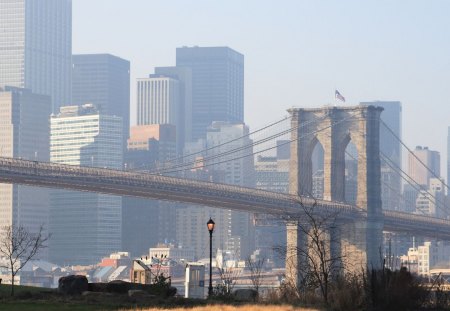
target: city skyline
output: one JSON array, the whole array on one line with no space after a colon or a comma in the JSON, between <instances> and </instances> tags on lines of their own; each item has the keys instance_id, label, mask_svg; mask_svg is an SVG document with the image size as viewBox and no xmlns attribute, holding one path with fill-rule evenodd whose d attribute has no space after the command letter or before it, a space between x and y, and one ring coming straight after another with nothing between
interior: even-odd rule
<instances>
[{"instance_id":1,"label":"city skyline","mask_svg":"<svg viewBox=\"0 0 450 311\"><path fill-rule=\"evenodd\" d=\"M144 77L153 72L154 66L175 66L175 48L185 46L229 46L246 56L245 97L245 122L254 130L287 114L286 109L292 106L316 107L334 103L334 92L337 88L351 106L363 101L382 100L401 101L403 105L403 127L404 139L411 148L417 145L427 145L440 153L445 164L447 127L450 123L446 116L450 114L450 107L445 104L449 96L446 86L450 80L450 42L446 39L445 32L450 26L445 14L450 8L450 3L442 1L427 3L416 1L399 1L394 3L373 1L364 2L350 1L331 3L286 2L283 6L275 6L267 2L248 1L244 3L233 1L221 4L198 1L189 4L181 1L169 4L134 0L124 11L122 1L94 1L79 0L74 3L74 53L93 53L107 51L131 61L131 90L135 89L136 77ZM168 15L175 22L167 23L164 31L152 34L152 40L143 41L136 29L141 29L147 19L140 17L150 11L156 22L163 23ZM113 18L119 11L125 23L116 24ZM109 40L107 29L116 35ZM136 102L132 97L132 117ZM416 126L419 124L429 124L434 126ZM126 39L117 41L117 35ZM102 24L95 23L101 17ZM175 4L179 9L173 10Z\"/></svg>"}]
</instances>

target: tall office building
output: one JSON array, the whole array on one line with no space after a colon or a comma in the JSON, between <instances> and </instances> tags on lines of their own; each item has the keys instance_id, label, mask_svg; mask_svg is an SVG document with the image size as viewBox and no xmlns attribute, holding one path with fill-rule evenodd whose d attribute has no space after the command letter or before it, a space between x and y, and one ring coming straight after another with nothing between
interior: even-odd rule
<instances>
[{"instance_id":1,"label":"tall office building","mask_svg":"<svg viewBox=\"0 0 450 311\"><path fill-rule=\"evenodd\" d=\"M128 251L134 256L141 256L148 251L149 248L166 241L171 243L175 238L176 232L176 228L172 223L176 216L176 210L173 203L130 197L123 197L122 226L122 250ZM157 124L155 125L145 125L132 127L125 158L126 169L134 171L147 171L155 170L160 164L176 156L176 139L175 126L167 124Z\"/></svg>"},{"instance_id":2,"label":"tall office building","mask_svg":"<svg viewBox=\"0 0 450 311\"><path fill-rule=\"evenodd\" d=\"M192 137L194 141L200 138L206 138L207 127L214 121L225 121L235 123L243 122L244 114L244 56L230 48L226 47L184 47L176 49L176 67L189 67L192 71Z\"/></svg>"},{"instance_id":3,"label":"tall office building","mask_svg":"<svg viewBox=\"0 0 450 311\"><path fill-rule=\"evenodd\" d=\"M289 161L289 151L284 148L277 148L277 156L263 156L259 155L255 164L255 174L256 188L269 191L284 193L288 193L289 185L289 166L287 165ZM284 227L279 220L266 215L259 214L255 216L256 220L255 235L255 249L259 251L262 256L280 266L284 264L281 259L274 250L277 246L285 245L286 241L286 232ZM288 141L277 141L277 146L289 146L289 144L282 144Z\"/></svg>"},{"instance_id":4,"label":"tall office building","mask_svg":"<svg viewBox=\"0 0 450 311\"><path fill-rule=\"evenodd\" d=\"M184 126L183 107L181 98L180 83L179 81L170 77L162 76L152 75L148 78L141 78L137 79L137 105L138 117L137 122L138 126L145 125L170 124L176 126L177 151L181 152L183 145L178 143L183 141L178 138L184 136Z\"/></svg>"},{"instance_id":5,"label":"tall office building","mask_svg":"<svg viewBox=\"0 0 450 311\"><path fill-rule=\"evenodd\" d=\"M18 157L29 160L49 161L49 128L48 119L51 109L51 100L49 96L34 94L29 90L11 87L0 89L0 157ZM0 228L7 225L21 225L33 232L37 232L42 224L48 230L48 193L45 189L13 184L0 184Z\"/></svg>"},{"instance_id":6,"label":"tall office building","mask_svg":"<svg viewBox=\"0 0 450 311\"><path fill-rule=\"evenodd\" d=\"M417 146L413 153L408 155L408 168L409 176L418 184L427 189L430 184L430 179L440 175L440 155L438 151L432 151L427 147Z\"/></svg>"},{"instance_id":7,"label":"tall office building","mask_svg":"<svg viewBox=\"0 0 450 311\"><path fill-rule=\"evenodd\" d=\"M30 89L33 93L49 95L52 101L52 111L57 113L59 106L70 103L71 95L72 17L72 0L1 0L0 8L0 86L8 85Z\"/></svg>"},{"instance_id":8,"label":"tall office building","mask_svg":"<svg viewBox=\"0 0 450 311\"><path fill-rule=\"evenodd\" d=\"M88 54L84 55L72 55L72 105L82 105L88 103L92 103L99 108L102 114L113 116L120 116L123 121L123 145L126 149L126 141L129 137L130 117L130 62L116 56L108 54Z\"/></svg>"},{"instance_id":9,"label":"tall office building","mask_svg":"<svg viewBox=\"0 0 450 311\"><path fill-rule=\"evenodd\" d=\"M180 128L177 138L179 147L179 152L181 153L184 147L185 143L192 141L192 69L185 67L179 67L174 66L170 67L155 67L155 76L163 76L168 77L175 79L179 82L180 96L181 103L180 110L181 117L178 119L178 123L177 127Z\"/></svg>"},{"instance_id":10,"label":"tall office building","mask_svg":"<svg viewBox=\"0 0 450 311\"><path fill-rule=\"evenodd\" d=\"M231 210L221 209L209 207L190 205L184 205L183 208L178 209L176 217L177 243L194 251L196 259L205 258L209 256L208 249L209 241L209 237L204 234L204 226L211 217L216 222L212 247L214 252L218 249L227 249L231 231ZM225 183L225 176L224 172L214 171L209 166L205 166L203 160L207 154L202 153L206 148L206 140L199 140L195 142L187 143L184 152L187 163L195 160L196 164L189 170L183 172L183 178L221 183Z\"/></svg>"},{"instance_id":11,"label":"tall office building","mask_svg":"<svg viewBox=\"0 0 450 311\"><path fill-rule=\"evenodd\" d=\"M204 157L204 161L205 167L192 167L193 170L206 168L212 172L218 172L217 176L223 176L220 182L247 187L255 187L255 178L253 157L248 155L253 153L251 146L252 142L250 138L237 139L249 134L249 129L244 123L213 122L208 129L207 138L203 145L199 144L199 151L204 150L204 146L210 147L205 154L196 154L197 160L201 160L200 155ZM216 246L223 249L229 250L239 258L245 258L254 250L254 234L253 215L246 212L229 211L225 210L217 211L210 210L204 211L200 211L194 207L186 209L181 209L176 216L182 220L177 222L179 232L177 235L178 241L189 248L196 249L199 248L190 244L192 240L187 237L199 236L204 233L202 227L191 225L197 221L193 219L187 219L190 217L200 217L202 219L210 214L220 219L220 222L216 221L217 227L217 235L222 240ZM233 150L241 148L240 152L224 155L227 151ZM227 141L233 141L224 145L223 145ZM213 147L222 145L216 148Z\"/></svg>"},{"instance_id":12,"label":"tall office building","mask_svg":"<svg viewBox=\"0 0 450 311\"><path fill-rule=\"evenodd\" d=\"M103 257L121 248L121 213L122 201L121 197L101 194L61 190L53 190L51 195L50 214L50 228L52 235L50 242L50 259L59 264L92 264L97 262ZM60 108L60 114L51 116L50 125L50 160L57 163L75 165L121 169L123 161L122 132L122 117L102 115L92 103L81 106L68 106Z\"/></svg>"},{"instance_id":13,"label":"tall office building","mask_svg":"<svg viewBox=\"0 0 450 311\"><path fill-rule=\"evenodd\" d=\"M372 101L370 102L362 102L361 105L370 105L382 107L384 109L381 115L381 120L384 124L380 125L380 153L392 161L391 166L382 162L381 176L382 182L382 203L383 209L394 210L403 209L407 208L405 206L401 207L400 197L399 194L402 193L401 180L401 176L390 166L399 167L397 171L399 171L402 167L402 150L400 141L398 139L402 139L402 106L400 101Z\"/></svg>"}]
</instances>

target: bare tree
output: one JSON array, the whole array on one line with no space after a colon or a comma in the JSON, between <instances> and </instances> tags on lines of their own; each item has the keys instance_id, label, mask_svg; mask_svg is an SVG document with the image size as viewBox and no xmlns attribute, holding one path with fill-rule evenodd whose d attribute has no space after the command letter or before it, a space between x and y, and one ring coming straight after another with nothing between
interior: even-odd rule
<instances>
[{"instance_id":1,"label":"bare tree","mask_svg":"<svg viewBox=\"0 0 450 311\"><path fill-rule=\"evenodd\" d=\"M224 265L219 265L216 261L216 265L219 272L219 274L221 281L221 286L219 289L223 292L219 294L222 294L227 295L231 294L233 289L236 284L238 278L240 277L241 273L241 269L233 266L227 266L226 262Z\"/></svg>"},{"instance_id":2,"label":"bare tree","mask_svg":"<svg viewBox=\"0 0 450 311\"><path fill-rule=\"evenodd\" d=\"M246 261L248 267L250 271L250 277L253 287L259 295L259 289L262 283L262 274L265 261L265 258L261 258L257 260L252 259L250 255Z\"/></svg>"},{"instance_id":3,"label":"bare tree","mask_svg":"<svg viewBox=\"0 0 450 311\"><path fill-rule=\"evenodd\" d=\"M290 258L286 258L287 264L292 263L295 270L299 273L301 280L300 284L293 283L288 285L295 288L290 289L299 295L301 291L308 287L318 287L326 305L328 302L330 285L334 278L338 276L343 268L343 257L340 250L339 237L334 234L338 228L337 219L338 214L330 211L316 210L317 203L308 206L299 201L301 212L297 215L290 215L284 218L287 221L293 223L297 226L299 235L302 235L304 242L301 246L296 246L289 252L294 252L297 256L301 258L301 263L295 262ZM285 248L277 250L289 256Z\"/></svg>"},{"instance_id":4,"label":"bare tree","mask_svg":"<svg viewBox=\"0 0 450 311\"><path fill-rule=\"evenodd\" d=\"M2 228L0 242L0 257L4 257L8 263L0 264L1 267L9 270L11 275L11 296L14 296L14 291L15 277L20 270L25 266L27 262L35 256L41 249L46 247L45 242L49 239L49 235L44 235L44 228L42 225L37 233L32 233L22 226L7 225Z\"/></svg>"}]
</instances>

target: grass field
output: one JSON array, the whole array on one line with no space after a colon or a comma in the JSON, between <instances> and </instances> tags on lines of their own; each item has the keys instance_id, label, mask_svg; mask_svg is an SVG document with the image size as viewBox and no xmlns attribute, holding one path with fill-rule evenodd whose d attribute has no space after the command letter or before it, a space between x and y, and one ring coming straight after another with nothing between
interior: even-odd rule
<instances>
[{"instance_id":1,"label":"grass field","mask_svg":"<svg viewBox=\"0 0 450 311\"><path fill-rule=\"evenodd\" d=\"M26 286L18 286L16 285L14 289L15 291L15 295L20 295L26 292L34 293L47 292L51 292L55 290L45 288ZM10 297L11 289L11 285L1 284L0 285L0 297L4 298L9 297Z\"/></svg>"},{"instance_id":2,"label":"grass field","mask_svg":"<svg viewBox=\"0 0 450 311\"><path fill-rule=\"evenodd\" d=\"M161 311L165 310L172 311L187 311L185 310L194 311L212 311L210 310L219 311L318 311L318 309L300 308L295 307L291 306L277 306L269 305L271 306L253 305L233 306L221 305L209 305L211 306L197 307L186 309L182 308L168 309L160 308L134 309L137 311ZM121 309L121 311L127 311L127 309Z\"/></svg>"},{"instance_id":3,"label":"grass field","mask_svg":"<svg viewBox=\"0 0 450 311\"><path fill-rule=\"evenodd\" d=\"M298 308L290 306L258 305L250 305L234 306L214 304L215 305L198 306L206 303L206 301L185 300L181 298L158 299L154 301L149 301L139 304L131 302L126 298L114 297L95 298L92 300L81 296L75 297L66 297L57 295L55 290L35 287L23 286L15 286L15 298L10 298L10 285L0 285L0 311L57 311L61 310L86 311L114 310L115 311L161 311L165 310L176 311L208 311L212 310L223 311L317 311L317 309Z\"/></svg>"},{"instance_id":4,"label":"grass field","mask_svg":"<svg viewBox=\"0 0 450 311\"><path fill-rule=\"evenodd\" d=\"M136 306L132 306L125 308L120 308L111 306L107 307L103 305L84 304L72 303L55 303L33 302L12 302L4 303L0 302L0 310L15 311L57 311L61 310L63 311L67 310L80 311L96 311L105 310L136 311L187 311L185 310L194 311L318 311L318 309L300 308L289 306L266 306L254 305L234 306L218 305L204 306L206 307L182 308L168 309L163 307L157 308L136 308Z\"/></svg>"},{"instance_id":5,"label":"grass field","mask_svg":"<svg viewBox=\"0 0 450 311\"><path fill-rule=\"evenodd\" d=\"M103 306L99 306L82 304L73 303L39 302L19 302L21 301L13 302L0 302L0 310L11 311L57 311L61 310L63 311L67 310L74 311L87 311L94 310L92 311L109 310L116 310L118 309L107 309Z\"/></svg>"}]
</instances>

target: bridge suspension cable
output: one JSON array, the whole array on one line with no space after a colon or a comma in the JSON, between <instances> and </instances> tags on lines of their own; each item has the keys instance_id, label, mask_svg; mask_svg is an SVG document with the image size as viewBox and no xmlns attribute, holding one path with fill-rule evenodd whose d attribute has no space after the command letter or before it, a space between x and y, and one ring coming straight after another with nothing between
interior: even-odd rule
<instances>
[{"instance_id":1,"label":"bridge suspension cable","mask_svg":"<svg viewBox=\"0 0 450 311\"><path fill-rule=\"evenodd\" d=\"M275 139L286 135L297 129L308 125L314 121L314 119L297 127L287 129L259 140L253 141L249 144L248 144L224 151L225 152L214 154L198 159L188 162L176 164L169 167L165 167L161 168L151 171L151 173L160 174L168 173L172 173L175 169L182 168L186 168L183 170L176 170L179 171L190 170L193 166L201 168L196 164L201 164L207 161L209 161L239 152L271 141ZM237 141L250 135L246 135L241 137L231 140L226 143L213 146L192 154L188 155L182 158L186 158L193 154L201 154L231 142ZM268 148L264 149L259 152L254 152L254 154L270 150L275 148ZM221 163L229 161L233 161L238 159L233 158ZM286 118L282 120L283 122ZM282 146L282 144L278 146Z\"/></svg>"},{"instance_id":2,"label":"bridge suspension cable","mask_svg":"<svg viewBox=\"0 0 450 311\"><path fill-rule=\"evenodd\" d=\"M422 191L426 193L429 196L434 199L437 208L438 208L448 216L449 216L449 212L445 205L445 203L441 201L434 195L429 192L429 190L425 189L419 184L409 175L403 170L396 165L392 160L383 153L379 152L382 158L388 166L392 168L396 173L400 175L400 177L415 189L419 193ZM403 177L405 176L409 177L407 178Z\"/></svg>"},{"instance_id":3,"label":"bridge suspension cable","mask_svg":"<svg viewBox=\"0 0 450 311\"><path fill-rule=\"evenodd\" d=\"M285 121L290 119L292 117L290 116L286 116L286 117L271 123L263 127L239 137L235 138L219 144L211 146L199 151L188 154L170 159L167 160L163 162L163 166L168 163L177 162L184 159L184 158L188 158L193 156L195 155L202 154L205 152L215 149L240 140L268 129Z\"/></svg>"},{"instance_id":4,"label":"bridge suspension cable","mask_svg":"<svg viewBox=\"0 0 450 311\"><path fill-rule=\"evenodd\" d=\"M410 154L425 168L436 178L441 180L442 184L449 190L450 190L450 188L448 184L443 180L429 167L406 145L384 121L380 120L382 125L386 128L395 139L407 150L409 154Z\"/></svg>"},{"instance_id":5,"label":"bridge suspension cable","mask_svg":"<svg viewBox=\"0 0 450 311\"><path fill-rule=\"evenodd\" d=\"M244 155L229 159L217 162L209 163L204 163L211 158L206 158L199 162L202 163L194 168L202 168L216 165L245 158L251 156L264 152L272 150L280 146L286 145L291 143L295 139L290 139L277 146L270 147L254 152ZM308 133L304 134L299 138L303 138L317 133L325 130L332 127L337 124L344 122L356 117L360 113L359 111L343 119L338 121L324 127ZM173 173L180 172L192 169L192 165L187 168L180 169L163 171L168 174ZM212 157L212 159L219 157L224 155L220 154L222 155ZM299 127L293 128L288 131L292 131ZM303 126L307 126L304 123ZM198 163L197 161L193 163ZM185 164L181 166L186 166ZM241 148L236 148L239 149ZM193 164L188 164L191 165Z\"/></svg>"},{"instance_id":6,"label":"bridge suspension cable","mask_svg":"<svg viewBox=\"0 0 450 311\"><path fill-rule=\"evenodd\" d=\"M391 163L387 162L386 158L390 161L391 160L387 157L381 152L380 151L381 160L383 160L395 173L399 175L401 179L402 179L413 187L415 190L420 191L420 188L418 188L410 181L400 172L394 167L393 167ZM411 201L406 199L403 195L399 193L398 189L394 189L390 184L386 182L381 178L381 182L384 186L388 188L398 197L404 202L408 201L408 203L412 203ZM354 160L357 161L357 159L351 154L346 150L345 153ZM425 216L430 216L423 211L424 210L418 210ZM414 181L410 176L405 173L406 177L407 175L414 183ZM411 205L415 205L415 202L414 204Z\"/></svg>"}]
</instances>

